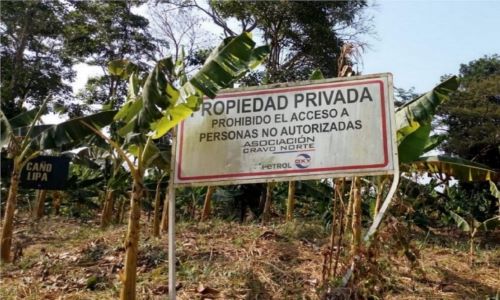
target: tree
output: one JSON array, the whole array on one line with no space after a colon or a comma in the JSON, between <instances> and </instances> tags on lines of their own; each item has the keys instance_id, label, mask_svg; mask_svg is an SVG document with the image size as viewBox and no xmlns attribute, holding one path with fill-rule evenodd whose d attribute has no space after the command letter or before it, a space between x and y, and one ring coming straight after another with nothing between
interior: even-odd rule
<instances>
[{"instance_id":1,"label":"tree","mask_svg":"<svg viewBox=\"0 0 500 300\"><path fill-rule=\"evenodd\" d=\"M337 60L344 43L349 42L359 45L364 45L360 40L360 35L371 32L371 22L367 20L363 10L367 7L367 2L363 0L357 1L317 1L313 2L299 1L210 1L208 7L195 0L187 1L173 1L179 6L198 9L210 17L224 32L228 36L239 30L248 31L257 31L269 46L271 50L268 58L265 63L266 69L264 73L253 74L244 80L248 84L259 84L263 81L269 83L308 79L313 69L320 69L326 78L336 77L338 72ZM238 24L238 30L234 29L232 24Z\"/></svg>"},{"instance_id":2,"label":"tree","mask_svg":"<svg viewBox=\"0 0 500 300\"><path fill-rule=\"evenodd\" d=\"M101 67L103 75L94 76L89 79L85 89L78 94L77 98L86 105L93 104L111 104L111 107L118 107L126 100L126 82L119 76L110 75L106 67L108 62L113 60L122 59L133 61L142 70L147 70L147 63L154 60L157 49L156 43L162 43L152 38L148 30L149 21L145 18L132 12L132 8L140 3L135 1L72 1L70 4L71 10L65 17L66 52L80 62L93 66Z\"/></svg>"},{"instance_id":3,"label":"tree","mask_svg":"<svg viewBox=\"0 0 500 300\"><path fill-rule=\"evenodd\" d=\"M495 169L500 169L500 55L491 55L461 65L460 70L461 85L458 91L452 94L450 102L442 106L440 113L447 136L442 148L446 153L486 165Z\"/></svg>"},{"instance_id":4,"label":"tree","mask_svg":"<svg viewBox=\"0 0 500 300\"><path fill-rule=\"evenodd\" d=\"M443 105L439 112L441 120L439 128L445 131L446 139L440 148L447 154L463 158L496 170L500 170L500 58L499 54L489 55L460 66L459 75L461 81L459 89L451 95L451 101ZM470 196L474 195L474 205L471 205L469 213L472 213L486 202L490 204L486 215L474 214L477 219L486 218L493 215L497 210L498 202L486 192L488 186L485 182L477 183L469 183L465 181L460 181L459 186L460 192Z\"/></svg>"},{"instance_id":5,"label":"tree","mask_svg":"<svg viewBox=\"0 0 500 300\"><path fill-rule=\"evenodd\" d=\"M26 103L39 107L46 96L51 93L56 100L71 97L71 88L62 80L71 81L76 74L72 69L72 61L65 51L63 19L67 11L65 6L59 1L7 1L2 3L2 17L0 21L0 39L1 43L0 56L2 67L0 72L1 80L1 93L2 97L1 108L8 119L20 114L24 110L22 106Z\"/></svg>"}]
</instances>

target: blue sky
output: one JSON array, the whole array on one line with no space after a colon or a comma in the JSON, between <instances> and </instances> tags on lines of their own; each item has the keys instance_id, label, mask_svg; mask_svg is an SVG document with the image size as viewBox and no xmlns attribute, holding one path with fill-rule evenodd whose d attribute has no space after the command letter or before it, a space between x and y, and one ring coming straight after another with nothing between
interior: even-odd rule
<instances>
[{"instance_id":1,"label":"blue sky","mask_svg":"<svg viewBox=\"0 0 500 300\"><path fill-rule=\"evenodd\" d=\"M439 82L441 74L457 74L460 64L488 55L496 53L500 54L500 1L378 1L375 8L369 10L374 17L377 39L369 38L371 49L366 50L363 56L362 74L389 72L393 73L395 86L407 89L414 86L417 92L424 92L429 90Z\"/></svg>"}]
</instances>

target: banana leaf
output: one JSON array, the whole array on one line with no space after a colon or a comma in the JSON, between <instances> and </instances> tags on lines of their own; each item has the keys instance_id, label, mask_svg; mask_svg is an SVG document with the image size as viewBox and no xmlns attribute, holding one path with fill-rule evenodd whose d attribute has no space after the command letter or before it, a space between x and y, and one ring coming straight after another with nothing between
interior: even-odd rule
<instances>
[{"instance_id":1,"label":"banana leaf","mask_svg":"<svg viewBox=\"0 0 500 300\"><path fill-rule=\"evenodd\" d=\"M174 86L165 75L164 70L169 75L174 72L172 59L168 58L159 62L154 69L147 77L142 90L142 98L138 94L138 81L132 78L136 75L131 75L129 83L129 100L119 111L115 119L127 123L119 131L120 135L124 136L133 131L152 130L155 139L164 135L172 128L199 108L204 96L214 98L217 92L221 89L229 87L235 81L240 78L249 70L261 63L270 50L267 46L256 47L250 33L242 33L241 35L227 39L211 53L201 70L197 72L194 76L179 89ZM119 76L123 75L122 68L113 67L109 70ZM135 90L130 93L130 89Z\"/></svg>"},{"instance_id":2,"label":"banana leaf","mask_svg":"<svg viewBox=\"0 0 500 300\"><path fill-rule=\"evenodd\" d=\"M470 226L464 218L452 211L450 211L450 214L451 216L457 224L458 228L465 232L470 232L471 230Z\"/></svg>"},{"instance_id":3,"label":"banana leaf","mask_svg":"<svg viewBox=\"0 0 500 300\"><path fill-rule=\"evenodd\" d=\"M488 219L479 224L479 225L477 228L478 231L488 231L493 230L499 226L500 226L500 216L495 216L495 217Z\"/></svg>"},{"instance_id":4,"label":"banana leaf","mask_svg":"<svg viewBox=\"0 0 500 300\"><path fill-rule=\"evenodd\" d=\"M430 136L427 141L422 152L423 153L429 152L429 151L433 150L443 142L447 137L446 135L432 135L434 136Z\"/></svg>"},{"instance_id":5,"label":"banana leaf","mask_svg":"<svg viewBox=\"0 0 500 300\"><path fill-rule=\"evenodd\" d=\"M238 36L225 39L221 45L213 50L202 68L190 81L190 83L208 97L214 98L219 90L230 86L234 81L238 79L251 69L259 65L262 60L267 56L269 49L267 46L263 46L255 48L255 43L252 39L251 33L244 32Z\"/></svg>"},{"instance_id":6,"label":"banana leaf","mask_svg":"<svg viewBox=\"0 0 500 300\"><path fill-rule=\"evenodd\" d=\"M400 163L408 163L413 161L419 158L424 152L425 147L428 143L429 139L429 135L431 131L431 127L430 123L419 127L405 138L401 142L398 146L398 150L399 158Z\"/></svg>"},{"instance_id":7,"label":"banana leaf","mask_svg":"<svg viewBox=\"0 0 500 300\"><path fill-rule=\"evenodd\" d=\"M500 192L497 188L495 184L495 183L490 180L489 182L490 186L490 191L493 196L500 201Z\"/></svg>"},{"instance_id":8,"label":"banana leaf","mask_svg":"<svg viewBox=\"0 0 500 300\"><path fill-rule=\"evenodd\" d=\"M65 122L58 124L52 126L40 134L39 143L40 149L50 149L66 147L69 145L76 145L86 137L90 135L94 135L94 132L84 125L84 122L93 126L93 127L100 128L104 127L112 123L116 111L104 111L95 114L83 117L71 119Z\"/></svg>"},{"instance_id":9,"label":"banana leaf","mask_svg":"<svg viewBox=\"0 0 500 300\"><path fill-rule=\"evenodd\" d=\"M420 171L424 171L432 173L439 173L454 177L456 179L467 181L475 181L498 180L500 174L484 165L476 163L463 159L445 156L431 156L427 157L422 157L410 163L413 168Z\"/></svg>"},{"instance_id":10,"label":"banana leaf","mask_svg":"<svg viewBox=\"0 0 500 300\"><path fill-rule=\"evenodd\" d=\"M396 118L397 138L398 144L399 144L412 133L422 126L430 124L438 106L449 98L448 95L457 89L459 84L458 78L454 76L440 84L427 93L407 103L396 110Z\"/></svg>"},{"instance_id":11,"label":"banana leaf","mask_svg":"<svg viewBox=\"0 0 500 300\"><path fill-rule=\"evenodd\" d=\"M0 108L0 148L1 148L7 145L9 141L12 131L11 125L9 121L6 117L2 110Z\"/></svg>"},{"instance_id":12,"label":"banana leaf","mask_svg":"<svg viewBox=\"0 0 500 300\"><path fill-rule=\"evenodd\" d=\"M37 113L38 113L38 108L36 108L31 110L21 113L10 119L9 120L11 127L14 129L22 127L28 126L32 123L35 118Z\"/></svg>"}]
</instances>

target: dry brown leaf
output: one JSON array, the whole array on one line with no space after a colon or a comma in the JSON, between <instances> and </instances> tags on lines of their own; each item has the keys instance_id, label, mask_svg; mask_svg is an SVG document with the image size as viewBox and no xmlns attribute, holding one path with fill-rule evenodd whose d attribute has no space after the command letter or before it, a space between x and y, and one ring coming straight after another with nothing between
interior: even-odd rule
<instances>
[{"instance_id":1,"label":"dry brown leaf","mask_svg":"<svg viewBox=\"0 0 500 300\"><path fill-rule=\"evenodd\" d=\"M168 292L168 285L160 285L152 290L153 294L156 295L166 295Z\"/></svg>"},{"instance_id":2,"label":"dry brown leaf","mask_svg":"<svg viewBox=\"0 0 500 300\"><path fill-rule=\"evenodd\" d=\"M200 283L196 291L201 294L203 295L212 294L216 294L221 293L217 290L209 287L204 286L202 283Z\"/></svg>"}]
</instances>

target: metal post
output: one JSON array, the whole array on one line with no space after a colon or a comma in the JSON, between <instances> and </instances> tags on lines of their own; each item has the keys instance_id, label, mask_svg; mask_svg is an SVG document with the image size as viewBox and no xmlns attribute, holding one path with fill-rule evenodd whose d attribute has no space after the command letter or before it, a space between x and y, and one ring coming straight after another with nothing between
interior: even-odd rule
<instances>
[{"instance_id":1,"label":"metal post","mask_svg":"<svg viewBox=\"0 0 500 300\"><path fill-rule=\"evenodd\" d=\"M168 221L168 273L169 277L168 290L169 300L176 300L176 272L175 237L175 187L174 183L175 169L176 138L176 127L172 131L172 135L171 166L169 182Z\"/></svg>"}]
</instances>

